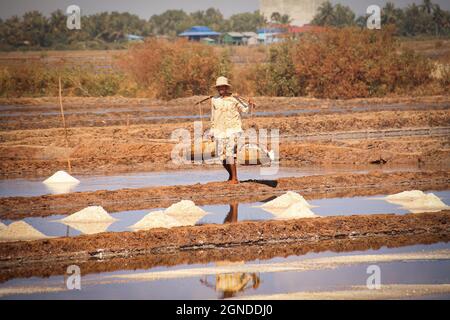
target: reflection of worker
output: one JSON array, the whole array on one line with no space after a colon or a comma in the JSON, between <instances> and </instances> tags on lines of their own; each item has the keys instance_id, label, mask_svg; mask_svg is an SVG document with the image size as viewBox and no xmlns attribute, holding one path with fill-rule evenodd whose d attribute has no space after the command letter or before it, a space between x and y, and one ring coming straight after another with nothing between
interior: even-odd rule
<instances>
[{"instance_id":1,"label":"reflection of worker","mask_svg":"<svg viewBox=\"0 0 450 320\"><path fill-rule=\"evenodd\" d=\"M246 291L251 288L256 289L260 286L260 278L259 274L255 273L226 273L216 275L216 280L215 285L210 284L206 278L200 280L201 283L222 293L221 299L224 299L234 297L237 293ZM249 285L251 281L251 285Z\"/></svg>"},{"instance_id":2,"label":"reflection of worker","mask_svg":"<svg viewBox=\"0 0 450 320\"><path fill-rule=\"evenodd\" d=\"M237 168L236 164L237 152L237 142L243 131L242 126L241 113L247 113L249 109L249 104L255 105L251 101L245 102L241 99L233 96L230 92L231 86L226 77L219 77L216 82L216 87L219 95L211 99L211 129L210 134L216 140L217 151L216 155L219 156L225 169L226 169L229 175L228 182L234 184L239 183L237 176Z\"/></svg>"},{"instance_id":3,"label":"reflection of worker","mask_svg":"<svg viewBox=\"0 0 450 320\"><path fill-rule=\"evenodd\" d=\"M224 221L224 223L234 223L238 221L238 204L237 202L233 202L229 204L230 208L229 211Z\"/></svg>"}]
</instances>

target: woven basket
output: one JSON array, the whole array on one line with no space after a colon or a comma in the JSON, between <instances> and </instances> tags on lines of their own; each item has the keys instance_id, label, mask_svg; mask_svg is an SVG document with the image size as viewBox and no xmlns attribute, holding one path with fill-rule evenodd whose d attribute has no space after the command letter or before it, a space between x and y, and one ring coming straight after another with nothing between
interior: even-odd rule
<instances>
[{"instance_id":1,"label":"woven basket","mask_svg":"<svg viewBox=\"0 0 450 320\"><path fill-rule=\"evenodd\" d=\"M253 165L266 165L270 164L272 160L269 153L262 148L257 145L251 144L246 144L238 151L237 160L239 164L248 166Z\"/></svg>"},{"instance_id":2,"label":"woven basket","mask_svg":"<svg viewBox=\"0 0 450 320\"><path fill-rule=\"evenodd\" d=\"M199 150L195 150L195 143L192 143L191 146L190 153L188 153L188 157L191 156L188 160L192 161L197 160L208 160L216 157L216 143L213 141L209 140L205 140L201 142L201 151Z\"/></svg>"}]
</instances>

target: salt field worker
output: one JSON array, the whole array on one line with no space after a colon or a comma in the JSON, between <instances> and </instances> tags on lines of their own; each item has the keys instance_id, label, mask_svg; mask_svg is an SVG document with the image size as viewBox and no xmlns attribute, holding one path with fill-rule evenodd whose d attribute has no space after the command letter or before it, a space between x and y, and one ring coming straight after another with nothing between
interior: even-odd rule
<instances>
[{"instance_id":1,"label":"salt field worker","mask_svg":"<svg viewBox=\"0 0 450 320\"><path fill-rule=\"evenodd\" d=\"M217 79L215 87L219 94L211 99L211 126L210 135L216 142L217 155L220 159L229 176L228 182L232 184L238 184L237 169L236 161L237 155L237 144L239 137L243 134L241 113L248 113L250 105L255 106L251 100L246 102L242 99L233 95L230 90L231 86L226 77L221 76Z\"/></svg>"}]
</instances>

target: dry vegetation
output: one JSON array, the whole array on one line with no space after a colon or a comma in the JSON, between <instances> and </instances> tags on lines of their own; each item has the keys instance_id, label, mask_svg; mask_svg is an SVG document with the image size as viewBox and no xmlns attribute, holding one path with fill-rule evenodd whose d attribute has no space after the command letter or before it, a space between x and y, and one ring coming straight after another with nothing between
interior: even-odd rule
<instances>
[{"instance_id":1,"label":"dry vegetation","mask_svg":"<svg viewBox=\"0 0 450 320\"><path fill-rule=\"evenodd\" d=\"M332 29L318 35L306 34L298 41L269 46L243 47L217 47L183 41L150 40L142 44L138 44L125 51L103 51L85 52L49 53L5 53L0 56L0 97L15 97L57 96L58 76L63 79L64 96L118 96L160 98L167 99L212 93L211 84L220 73L233 79L235 93L265 96L304 96L324 98L334 98L378 97L397 95L427 95L446 94L450 86L450 42L445 40L397 40L388 27L381 32L346 28Z\"/></svg>"}]
</instances>

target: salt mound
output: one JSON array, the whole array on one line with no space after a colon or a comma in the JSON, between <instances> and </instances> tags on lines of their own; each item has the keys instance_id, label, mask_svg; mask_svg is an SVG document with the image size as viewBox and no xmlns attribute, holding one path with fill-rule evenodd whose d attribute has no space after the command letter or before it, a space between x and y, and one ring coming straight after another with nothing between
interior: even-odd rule
<instances>
[{"instance_id":1,"label":"salt mound","mask_svg":"<svg viewBox=\"0 0 450 320\"><path fill-rule=\"evenodd\" d=\"M284 220L285 219L293 219L306 218L319 217L306 206L302 203L298 202L293 204L287 208L264 208L264 210L268 211L274 215L276 219Z\"/></svg>"},{"instance_id":2,"label":"salt mound","mask_svg":"<svg viewBox=\"0 0 450 320\"><path fill-rule=\"evenodd\" d=\"M50 177L43 181L43 183L48 184L56 183L60 183L77 184L81 182L77 179L71 176L71 175L64 171L58 171Z\"/></svg>"},{"instance_id":3,"label":"salt mound","mask_svg":"<svg viewBox=\"0 0 450 320\"><path fill-rule=\"evenodd\" d=\"M44 185L49 189L49 191L53 194L66 194L72 192L74 188L79 184L77 183L48 183Z\"/></svg>"},{"instance_id":4,"label":"salt mound","mask_svg":"<svg viewBox=\"0 0 450 320\"><path fill-rule=\"evenodd\" d=\"M391 203L400 204L404 208L414 213L427 212L435 212L450 208L438 197L432 193L426 195L423 191L417 190L413 190L411 191L406 191L396 194L387 196L385 199Z\"/></svg>"},{"instance_id":5,"label":"salt mound","mask_svg":"<svg viewBox=\"0 0 450 320\"><path fill-rule=\"evenodd\" d=\"M299 203L308 208L312 207L301 195L295 192L289 191L283 195L276 198L266 203L261 206L263 208L287 208L296 203Z\"/></svg>"},{"instance_id":6,"label":"salt mound","mask_svg":"<svg viewBox=\"0 0 450 320\"><path fill-rule=\"evenodd\" d=\"M48 237L37 230L25 222L23 221L18 221L12 223L4 229L0 229L0 242L11 241L23 241L43 239L48 238Z\"/></svg>"},{"instance_id":7,"label":"salt mound","mask_svg":"<svg viewBox=\"0 0 450 320\"><path fill-rule=\"evenodd\" d=\"M0 222L0 231L5 229L8 227L6 225Z\"/></svg>"},{"instance_id":8,"label":"salt mound","mask_svg":"<svg viewBox=\"0 0 450 320\"><path fill-rule=\"evenodd\" d=\"M79 231L84 234L94 234L106 232L109 227L113 222L91 222L87 223L81 222L68 222L60 221L64 224L74 229Z\"/></svg>"},{"instance_id":9,"label":"salt mound","mask_svg":"<svg viewBox=\"0 0 450 320\"><path fill-rule=\"evenodd\" d=\"M138 229L143 230L157 228L168 228L177 227L182 225L174 218L168 215L163 211L155 211L148 214L135 224L128 228L134 229Z\"/></svg>"},{"instance_id":10,"label":"salt mound","mask_svg":"<svg viewBox=\"0 0 450 320\"><path fill-rule=\"evenodd\" d=\"M173 204L165 210L165 213L170 214L176 215L179 214L187 214L185 213L194 214L201 214L205 215L206 213L205 211L197 206L196 206L194 202L190 200L183 200L179 202L174 204Z\"/></svg>"},{"instance_id":11,"label":"salt mound","mask_svg":"<svg viewBox=\"0 0 450 320\"><path fill-rule=\"evenodd\" d=\"M60 220L64 222L79 223L87 223L108 222L112 222L117 220L111 216L100 206L90 206L65 218Z\"/></svg>"},{"instance_id":12,"label":"salt mound","mask_svg":"<svg viewBox=\"0 0 450 320\"><path fill-rule=\"evenodd\" d=\"M305 206L301 203L294 203L285 210L282 213L279 217L286 218L286 219L301 218L313 217L317 217L309 208Z\"/></svg>"},{"instance_id":13,"label":"salt mound","mask_svg":"<svg viewBox=\"0 0 450 320\"><path fill-rule=\"evenodd\" d=\"M391 195L387 196L386 197L387 200L404 201L409 201L425 196L425 194L423 191L419 190L413 190L409 191L406 191Z\"/></svg>"},{"instance_id":14,"label":"salt mound","mask_svg":"<svg viewBox=\"0 0 450 320\"><path fill-rule=\"evenodd\" d=\"M172 205L164 211L168 215L174 218L182 225L194 225L202 218L207 214L204 210L195 205L194 201L187 200L183 200L179 202Z\"/></svg>"},{"instance_id":15,"label":"salt mound","mask_svg":"<svg viewBox=\"0 0 450 320\"><path fill-rule=\"evenodd\" d=\"M430 193L406 203L403 204L403 207L414 213L427 212L437 212L442 210L449 209L450 207L445 204L441 199L432 193Z\"/></svg>"}]
</instances>

